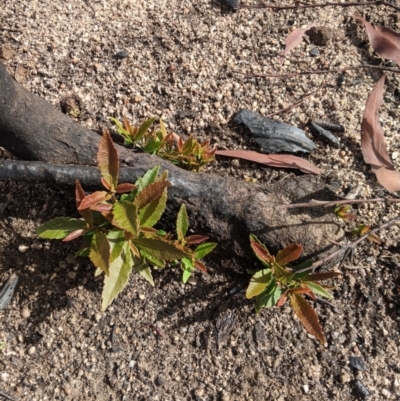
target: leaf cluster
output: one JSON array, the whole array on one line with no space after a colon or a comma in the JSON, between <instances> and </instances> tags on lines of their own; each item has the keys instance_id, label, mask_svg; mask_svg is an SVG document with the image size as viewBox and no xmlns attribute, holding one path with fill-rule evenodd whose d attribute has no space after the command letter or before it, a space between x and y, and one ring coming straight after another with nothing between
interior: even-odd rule
<instances>
[{"instance_id":1,"label":"leaf cluster","mask_svg":"<svg viewBox=\"0 0 400 401\"><path fill-rule=\"evenodd\" d=\"M118 184L119 165L117 152L109 133L105 130L101 139L97 159L104 190L87 195L77 180L75 193L77 209L82 218L59 217L45 223L36 230L40 238L70 240L83 236L84 244L79 256L88 256L97 269L95 275L104 274L104 284L102 296L102 311L106 309L127 284L130 274L134 270L154 286L151 267L162 268L169 262L179 262L183 270L183 281L186 282L195 268L206 271L204 264L200 260L215 247L216 243L204 243L209 237L197 235L186 236L189 224L185 206L181 206L177 219L177 239L172 234L153 228L165 212L167 197L167 188L171 185L167 178L167 172L159 173L158 165L147 172L133 184L128 183ZM192 250L193 245L198 246Z\"/></svg>"},{"instance_id":2,"label":"leaf cluster","mask_svg":"<svg viewBox=\"0 0 400 401\"><path fill-rule=\"evenodd\" d=\"M332 271L328 272L313 273L304 269L311 266L312 262L306 262L290 267L286 266L290 263L298 259L302 251L302 246L297 244L290 245L279 251L276 256L272 256L264 245L260 242L256 236L250 234L250 244L255 254L264 266L262 270L257 271L252 277L246 292L246 298L256 298L256 313L262 309L274 306L283 306L288 298L295 313L306 330L324 344L325 338L315 310L304 297L306 295L314 301L318 295L331 300L332 296L328 291L334 288L320 283L322 281L338 277L341 273Z\"/></svg>"},{"instance_id":3,"label":"leaf cluster","mask_svg":"<svg viewBox=\"0 0 400 401\"><path fill-rule=\"evenodd\" d=\"M160 126L149 131L156 118L147 119L139 127L131 125L125 117L123 122L115 118L111 118L117 127L117 131L124 139L124 145L136 147L147 153L155 154L167 160L180 167L190 171L198 171L206 164L215 159L215 150L210 145L209 141L200 142L191 135L185 142L182 137L173 132L168 133L164 123L160 118Z\"/></svg>"}]
</instances>

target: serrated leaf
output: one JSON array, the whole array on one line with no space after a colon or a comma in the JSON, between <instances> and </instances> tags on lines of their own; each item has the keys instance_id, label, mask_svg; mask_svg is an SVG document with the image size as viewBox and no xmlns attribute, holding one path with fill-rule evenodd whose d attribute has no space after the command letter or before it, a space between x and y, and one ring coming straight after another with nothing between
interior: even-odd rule
<instances>
[{"instance_id":1,"label":"serrated leaf","mask_svg":"<svg viewBox=\"0 0 400 401\"><path fill-rule=\"evenodd\" d=\"M177 236L180 241L184 239L186 235L189 225L189 221L187 213L185 204L182 204L180 208L177 216L176 227Z\"/></svg>"},{"instance_id":2,"label":"serrated leaf","mask_svg":"<svg viewBox=\"0 0 400 401\"><path fill-rule=\"evenodd\" d=\"M111 189L113 189L117 186L118 178L119 165L118 154L116 149L114 145L108 130L104 129L103 132L102 139L100 140L99 149L97 155L97 160L99 169L102 177L111 185Z\"/></svg>"},{"instance_id":3,"label":"serrated leaf","mask_svg":"<svg viewBox=\"0 0 400 401\"><path fill-rule=\"evenodd\" d=\"M100 268L104 271L105 275L109 275L110 248L109 242L105 234L100 231L94 232L90 246L90 250L89 257L92 262L96 267Z\"/></svg>"},{"instance_id":4,"label":"serrated leaf","mask_svg":"<svg viewBox=\"0 0 400 401\"><path fill-rule=\"evenodd\" d=\"M115 229L107 233L107 238L109 242L110 248L110 263L112 263L121 253L123 248L126 241L123 230Z\"/></svg>"},{"instance_id":5,"label":"serrated leaf","mask_svg":"<svg viewBox=\"0 0 400 401\"><path fill-rule=\"evenodd\" d=\"M166 262L162 260L158 259L151 253L147 252L143 249L141 249L140 252L140 258L145 259L147 263L148 262L149 262L155 266L159 267L160 268L164 268L166 264Z\"/></svg>"},{"instance_id":6,"label":"serrated leaf","mask_svg":"<svg viewBox=\"0 0 400 401\"><path fill-rule=\"evenodd\" d=\"M261 263L267 267L270 267L270 264L275 260L273 256L269 253L268 249L261 243L255 235L251 234L250 235L250 244L254 252L257 257L261 262Z\"/></svg>"},{"instance_id":7,"label":"serrated leaf","mask_svg":"<svg viewBox=\"0 0 400 401\"><path fill-rule=\"evenodd\" d=\"M302 246L298 244L292 244L288 246L287 246L283 249L279 251L275 258L275 262L281 266L284 266L293 261L298 259L302 251Z\"/></svg>"},{"instance_id":8,"label":"serrated leaf","mask_svg":"<svg viewBox=\"0 0 400 401\"><path fill-rule=\"evenodd\" d=\"M142 191L145 187L151 184L156 180L160 167L161 166L156 166L150 170L147 171L143 176L138 179L135 183L138 189L138 192Z\"/></svg>"},{"instance_id":9,"label":"serrated leaf","mask_svg":"<svg viewBox=\"0 0 400 401\"><path fill-rule=\"evenodd\" d=\"M210 238L208 236L193 234L195 235L191 235L184 238L186 246L187 245L192 245L199 244L202 242L203 242Z\"/></svg>"},{"instance_id":10,"label":"serrated leaf","mask_svg":"<svg viewBox=\"0 0 400 401\"><path fill-rule=\"evenodd\" d=\"M119 194L124 193L128 193L137 188L136 187L134 184L128 183L124 183L117 185L117 187L115 188L115 192Z\"/></svg>"},{"instance_id":11,"label":"serrated leaf","mask_svg":"<svg viewBox=\"0 0 400 401\"><path fill-rule=\"evenodd\" d=\"M257 272L253 275L251 279L248 287L246 291L246 298L249 299L259 295L264 292L270 283L273 278L271 269L264 269Z\"/></svg>"},{"instance_id":12,"label":"serrated leaf","mask_svg":"<svg viewBox=\"0 0 400 401\"><path fill-rule=\"evenodd\" d=\"M333 297L324 287L314 282L308 281L303 281L303 283L302 284L308 287L314 294L324 297L328 299L332 299Z\"/></svg>"},{"instance_id":13,"label":"serrated leaf","mask_svg":"<svg viewBox=\"0 0 400 401\"><path fill-rule=\"evenodd\" d=\"M217 245L217 243L206 243L199 245L194 251L194 257L196 260L204 257L214 249Z\"/></svg>"},{"instance_id":14,"label":"serrated leaf","mask_svg":"<svg viewBox=\"0 0 400 401\"><path fill-rule=\"evenodd\" d=\"M99 204L100 203L108 200L111 198L111 194L105 191L97 191L87 196L81 201L81 202L78 208L79 212L81 210L87 209Z\"/></svg>"},{"instance_id":15,"label":"serrated leaf","mask_svg":"<svg viewBox=\"0 0 400 401\"><path fill-rule=\"evenodd\" d=\"M297 294L290 293L289 296L291 303L292 308L299 319L301 323L311 335L312 335L319 341L323 344L325 344L325 338L316 313L312 307L301 295Z\"/></svg>"},{"instance_id":16,"label":"serrated leaf","mask_svg":"<svg viewBox=\"0 0 400 401\"><path fill-rule=\"evenodd\" d=\"M84 220L72 218L62 217L57 217L45 223L36 229L36 232L40 238L51 239L63 239L69 234L77 230L86 228L86 224Z\"/></svg>"},{"instance_id":17,"label":"serrated leaf","mask_svg":"<svg viewBox=\"0 0 400 401\"><path fill-rule=\"evenodd\" d=\"M167 187L171 185L168 181L164 181L162 182L155 182L145 187L136 197L134 202L137 207L139 211L146 206L153 202L158 200L163 195L164 191Z\"/></svg>"},{"instance_id":18,"label":"serrated leaf","mask_svg":"<svg viewBox=\"0 0 400 401\"><path fill-rule=\"evenodd\" d=\"M151 270L146 261L141 258L136 257L132 255L133 263L133 269L154 287L154 281L152 275Z\"/></svg>"},{"instance_id":19,"label":"serrated leaf","mask_svg":"<svg viewBox=\"0 0 400 401\"><path fill-rule=\"evenodd\" d=\"M104 277L104 285L102 295L102 311L105 311L107 308L117 296L124 288L129 280L129 276L132 270L133 260L132 262L131 253L129 247L126 242L122 253L110 264L109 275Z\"/></svg>"},{"instance_id":20,"label":"serrated leaf","mask_svg":"<svg viewBox=\"0 0 400 401\"><path fill-rule=\"evenodd\" d=\"M116 225L120 228L136 236L138 231L138 224L137 207L133 203L124 201L115 202L113 208L113 214Z\"/></svg>"},{"instance_id":21,"label":"serrated leaf","mask_svg":"<svg viewBox=\"0 0 400 401\"><path fill-rule=\"evenodd\" d=\"M152 227L159 221L165 210L167 202L167 188L165 188L164 191L160 197L156 199L152 202L141 209L139 215L140 225L144 227Z\"/></svg>"},{"instance_id":22,"label":"serrated leaf","mask_svg":"<svg viewBox=\"0 0 400 401\"><path fill-rule=\"evenodd\" d=\"M157 259L161 261L168 261L185 258L186 257L191 257L191 255L179 245L156 238L136 238L131 241L141 250L143 250L149 254L153 255Z\"/></svg>"}]
</instances>

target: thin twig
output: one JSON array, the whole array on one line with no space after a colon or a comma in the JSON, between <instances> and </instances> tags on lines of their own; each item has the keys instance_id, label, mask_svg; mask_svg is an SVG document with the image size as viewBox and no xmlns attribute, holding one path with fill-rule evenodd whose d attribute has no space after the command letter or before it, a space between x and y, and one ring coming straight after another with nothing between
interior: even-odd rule
<instances>
[{"instance_id":1,"label":"thin twig","mask_svg":"<svg viewBox=\"0 0 400 401\"><path fill-rule=\"evenodd\" d=\"M284 6L280 6L267 4L263 1L259 0L260 5L250 6L242 6L243 8L260 9L267 8L276 10L276 11L292 9L297 9L314 8L321 7L338 6L342 7L359 6L384 5L388 6L400 11L400 7L397 6L387 1L380 0L371 2L360 2L340 3L328 2L320 4L307 4L299 1L296 5Z\"/></svg>"},{"instance_id":2,"label":"thin twig","mask_svg":"<svg viewBox=\"0 0 400 401\"><path fill-rule=\"evenodd\" d=\"M16 401L16 399L8 394L0 390L0 396L10 401Z\"/></svg>"},{"instance_id":3,"label":"thin twig","mask_svg":"<svg viewBox=\"0 0 400 401\"><path fill-rule=\"evenodd\" d=\"M304 269L295 272L298 273L305 272L309 270L315 271L315 269L319 267L335 257L342 252L343 248L347 249L346 250L346 255L350 251L354 250L357 245L371 235L375 233L396 223L400 219L400 215L371 230L356 240L350 243L351 244L344 245L339 249L326 257L320 260L315 262L310 266Z\"/></svg>"},{"instance_id":4,"label":"thin twig","mask_svg":"<svg viewBox=\"0 0 400 401\"><path fill-rule=\"evenodd\" d=\"M380 202L389 202L393 203L400 202L400 199L394 198L385 199L383 198L374 198L372 199L365 199L349 200L327 201L312 200L307 203L289 204L285 204L276 206L276 209L305 208L308 207L327 207L339 205L344 204L369 203Z\"/></svg>"},{"instance_id":5,"label":"thin twig","mask_svg":"<svg viewBox=\"0 0 400 401\"><path fill-rule=\"evenodd\" d=\"M396 73L400 73L400 69L392 67L378 66L376 65L362 64L360 65L343 67L335 69L329 70L316 70L302 71L293 73L273 74L249 74L238 71L231 71L234 73L243 75L247 78L282 78L295 77L303 75L311 75L334 74L339 74L345 71L357 69L361 69L365 68L374 69L382 71L388 71Z\"/></svg>"},{"instance_id":6,"label":"thin twig","mask_svg":"<svg viewBox=\"0 0 400 401\"><path fill-rule=\"evenodd\" d=\"M300 104L308 97L313 95L321 90L325 87L326 87L328 83L326 83L322 85L315 90L305 95L303 95L301 99L293 103L287 107L283 109L277 111L267 115L267 117L271 117L275 115L290 111L292 109Z\"/></svg>"}]
</instances>

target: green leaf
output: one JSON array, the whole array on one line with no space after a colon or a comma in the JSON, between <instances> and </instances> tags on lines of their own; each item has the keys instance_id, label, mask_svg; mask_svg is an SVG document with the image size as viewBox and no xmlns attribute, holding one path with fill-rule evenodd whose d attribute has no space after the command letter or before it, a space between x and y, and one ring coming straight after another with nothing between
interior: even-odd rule
<instances>
[{"instance_id":1,"label":"green leaf","mask_svg":"<svg viewBox=\"0 0 400 401\"><path fill-rule=\"evenodd\" d=\"M148 282L153 286L155 285L153 279L150 267L148 265L144 259L142 258L138 258L133 255L132 254L133 265L133 269L140 275Z\"/></svg>"},{"instance_id":2,"label":"green leaf","mask_svg":"<svg viewBox=\"0 0 400 401\"><path fill-rule=\"evenodd\" d=\"M325 338L317 316L314 310L310 304L299 294L293 293L289 293L290 302L293 309L302 324L310 334L323 344L325 344Z\"/></svg>"},{"instance_id":3,"label":"green leaf","mask_svg":"<svg viewBox=\"0 0 400 401\"><path fill-rule=\"evenodd\" d=\"M136 197L134 202L138 209L140 210L151 203L158 200L163 194L166 188L171 185L168 181L161 181L159 182L155 182L145 187Z\"/></svg>"},{"instance_id":4,"label":"green leaf","mask_svg":"<svg viewBox=\"0 0 400 401\"><path fill-rule=\"evenodd\" d=\"M284 266L293 261L298 259L302 251L302 246L298 244L292 244L287 246L283 249L279 251L275 258L275 262L281 266Z\"/></svg>"},{"instance_id":5,"label":"green leaf","mask_svg":"<svg viewBox=\"0 0 400 401\"><path fill-rule=\"evenodd\" d=\"M315 294L324 297L328 299L332 299L333 297L324 287L316 283L309 281L303 281L302 283L310 289Z\"/></svg>"},{"instance_id":6,"label":"green leaf","mask_svg":"<svg viewBox=\"0 0 400 401\"><path fill-rule=\"evenodd\" d=\"M199 245L194 251L194 255L195 261L204 257L214 249L217 245L217 243L206 243Z\"/></svg>"},{"instance_id":7,"label":"green leaf","mask_svg":"<svg viewBox=\"0 0 400 401\"><path fill-rule=\"evenodd\" d=\"M280 298L282 293L282 291L275 281L276 280L273 280L268 287L264 293L258 296L257 295L255 309L257 314L261 309L262 308L267 308L275 306Z\"/></svg>"},{"instance_id":8,"label":"green leaf","mask_svg":"<svg viewBox=\"0 0 400 401\"><path fill-rule=\"evenodd\" d=\"M92 241L90 245L90 253L89 255L90 259L95 266L102 269L106 275L109 275L110 248L109 242L106 236L100 231L96 231L92 237Z\"/></svg>"},{"instance_id":9,"label":"green leaf","mask_svg":"<svg viewBox=\"0 0 400 401\"><path fill-rule=\"evenodd\" d=\"M123 248L126 241L123 231L119 229L115 229L107 233L107 239L109 240L110 248L110 263L114 261L121 253Z\"/></svg>"},{"instance_id":10,"label":"green leaf","mask_svg":"<svg viewBox=\"0 0 400 401\"><path fill-rule=\"evenodd\" d=\"M117 296L124 288L129 280L129 276L132 270L133 260L132 262L131 252L127 243L124 244L123 252L110 264L109 275L104 277L104 285L102 295L102 311L105 311L107 308Z\"/></svg>"},{"instance_id":11,"label":"green leaf","mask_svg":"<svg viewBox=\"0 0 400 401\"><path fill-rule=\"evenodd\" d=\"M155 119L156 118L150 118L142 123L140 126L138 131L134 138L134 141L137 141L143 138L143 137L147 132L151 125L154 123Z\"/></svg>"},{"instance_id":12,"label":"green leaf","mask_svg":"<svg viewBox=\"0 0 400 401\"><path fill-rule=\"evenodd\" d=\"M269 268L271 263L275 260L273 256L269 253L268 249L261 243L255 235L251 234L250 235L250 244L255 254L262 264L268 268Z\"/></svg>"},{"instance_id":13,"label":"green leaf","mask_svg":"<svg viewBox=\"0 0 400 401\"><path fill-rule=\"evenodd\" d=\"M148 227L152 227L159 221L163 214L165 210L167 202L167 188L165 188L161 196L152 202L141 209L139 214L140 224L142 226Z\"/></svg>"},{"instance_id":14,"label":"green leaf","mask_svg":"<svg viewBox=\"0 0 400 401\"><path fill-rule=\"evenodd\" d=\"M182 204L178 213L177 217L176 226L176 230L178 238L180 241L184 239L186 235L189 225L189 221L187 213L185 204Z\"/></svg>"},{"instance_id":15,"label":"green leaf","mask_svg":"<svg viewBox=\"0 0 400 401\"><path fill-rule=\"evenodd\" d=\"M249 299L259 295L264 292L267 287L273 278L271 269L264 269L257 272L253 275L251 279L248 287L246 291L246 298Z\"/></svg>"},{"instance_id":16,"label":"green leaf","mask_svg":"<svg viewBox=\"0 0 400 401\"><path fill-rule=\"evenodd\" d=\"M195 267L192 260L188 258L182 258L181 265L183 272L182 280L184 284L185 284L192 274L195 269Z\"/></svg>"},{"instance_id":17,"label":"green leaf","mask_svg":"<svg viewBox=\"0 0 400 401\"><path fill-rule=\"evenodd\" d=\"M158 259L151 253L144 251L146 250L141 249L140 252L141 257L147 261L145 262L149 262L155 266L161 268L165 267L166 262L163 260Z\"/></svg>"},{"instance_id":18,"label":"green leaf","mask_svg":"<svg viewBox=\"0 0 400 401\"><path fill-rule=\"evenodd\" d=\"M98 166L101 174L105 181L109 183L112 190L117 186L118 178L119 165L118 154L116 149L114 145L108 130L104 129L103 132L102 138L101 138L98 152L97 157Z\"/></svg>"},{"instance_id":19,"label":"green leaf","mask_svg":"<svg viewBox=\"0 0 400 401\"><path fill-rule=\"evenodd\" d=\"M125 201L118 201L114 203L113 210L113 214L116 225L120 228L136 236L138 231L138 222L137 207L133 203Z\"/></svg>"},{"instance_id":20,"label":"green leaf","mask_svg":"<svg viewBox=\"0 0 400 401\"><path fill-rule=\"evenodd\" d=\"M155 166L155 167L150 170L149 170L140 178L135 182L135 184L138 188L138 192L142 191L145 187L151 184L156 180L160 167L161 166Z\"/></svg>"},{"instance_id":21,"label":"green leaf","mask_svg":"<svg viewBox=\"0 0 400 401\"><path fill-rule=\"evenodd\" d=\"M171 242L167 242L162 240L158 238L136 238L131 241L141 250L143 250L157 259L161 261L169 261L177 259L181 259L185 257L191 257L191 255L179 245Z\"/></svg>"},{"instance_id":22,"label":"green leaf","mask_svg":"<svg viewBox=\"0 0 400 401\"><path fill-rule=\"evenodd\" d=\"M51 239L62 239L71 233L79 229L86 228L86 224L84 220L74 218L62 217L57 217L45 223L36 229L36 232L40 238Z\"/></svg>"}]
</instances>

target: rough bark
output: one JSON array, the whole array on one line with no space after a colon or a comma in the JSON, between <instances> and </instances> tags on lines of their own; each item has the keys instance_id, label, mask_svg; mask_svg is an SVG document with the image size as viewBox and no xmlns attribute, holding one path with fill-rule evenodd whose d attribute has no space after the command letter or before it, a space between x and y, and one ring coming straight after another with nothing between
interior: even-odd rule
<instances>
[{"instance_id":1,"label":"rough bark","mask_svg":"<svg viewBox=\"0 0 400 401\"><path fill-rule=\"evenodd\" d=\"M183 201L188 207L193 228L198 232L207 233L220 244L218 254L237 256L245 259L249 256L248 235L253 233L259 236L273 252L293 242L302 244L305 249L304 254L309 257L318 258L334 249L330 240L339 241L344 234L333 214L319 208L279 210L275 208L278 204L316 199L332 200L332 194L320 178L311 176L299 177L268 187L201 173L188 172L154 156L135 152L116 145L122 166L132 166L128 168L122 167L120 182L134 181L147 170L157 165L169 171L169 178L173 185L169 190L169 210L175 212ZM0 145L19 158L28 161L50 162L55 164L36 164L27 162L17 165L8 164L4 161L0 163L0 174L4 179L27 180L73 184L78 177L84 185L96 186L100 184L98 173L94 168L97 150L100 135L75 122L54 108L44 100L26 90L9 76L4 66L0 63ZM225 259L222 264L229 265L229 260ZM69 164L80 166L65 166Z\"/></svg>"}]
</instances>

